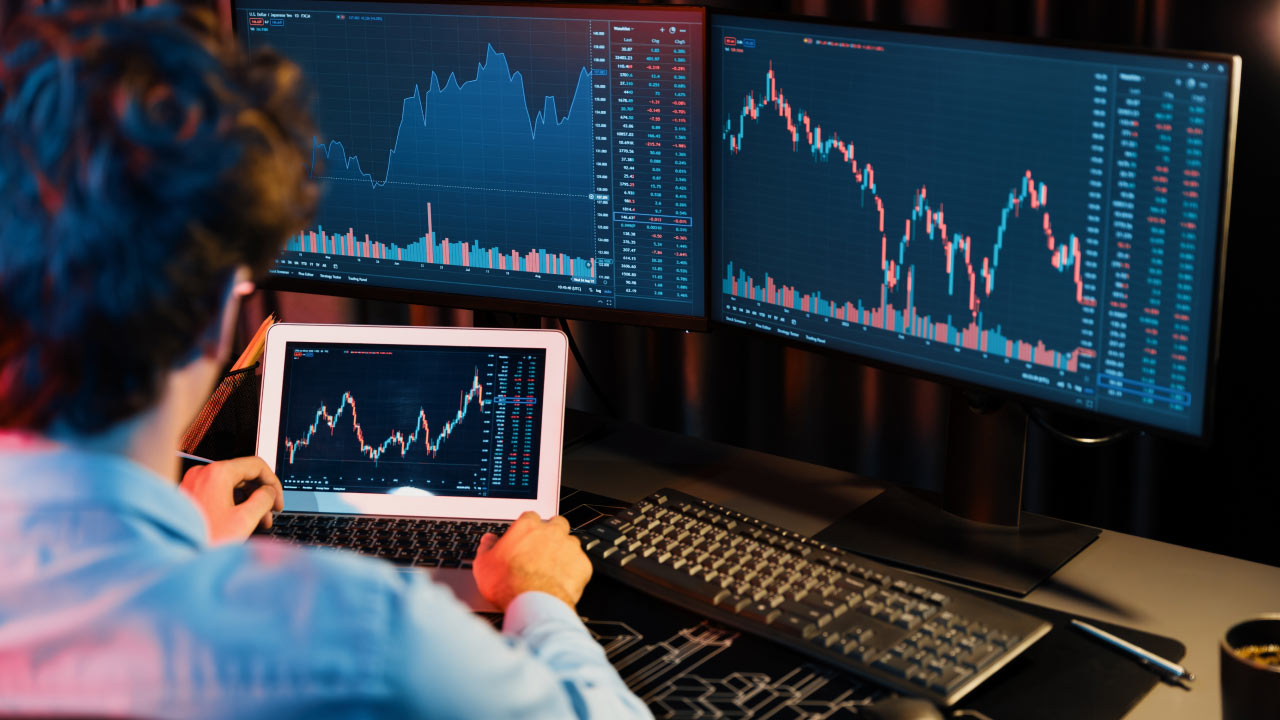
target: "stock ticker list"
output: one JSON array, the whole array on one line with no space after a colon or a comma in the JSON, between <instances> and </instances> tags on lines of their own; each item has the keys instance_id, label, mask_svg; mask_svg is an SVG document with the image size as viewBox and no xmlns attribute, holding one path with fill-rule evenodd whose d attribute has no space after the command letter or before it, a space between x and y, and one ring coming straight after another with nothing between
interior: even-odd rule
<instances>
[{"instance_id":1,"label":"stock ticker list","mask_svg":"<svg viewBox=\"0 0 1280 720\"><path fill-rule=\"evenodd\" d=\"M313 139L310 173L323 182L324 194L315 225L289 239L273 273L301 279L684 315L703 314L702 26L699 13L521 7L348 4L319 2L299 9L242 9L242 26L250 46L271 45L301 64L316 86L318 136Z\"/></svg>"},{"instance_id":2,"label":"stock ticker list","mask_svg":"<svg viewBox=\"0 0 1280 720\"><path fill-rule=\"evenodd\" d=\"M1210 319L1229 68L1216 64L1110 54L1086 56L1059 49L1011 58L990 44L952 39L921 47L892 32L841 38L743 27L712 27L712 116L718 125L711 196L718 218L715 264L720 270L715 316L732 323L1104 413L1195 433L1201 421Z\"/></svg>"}]
</instances>

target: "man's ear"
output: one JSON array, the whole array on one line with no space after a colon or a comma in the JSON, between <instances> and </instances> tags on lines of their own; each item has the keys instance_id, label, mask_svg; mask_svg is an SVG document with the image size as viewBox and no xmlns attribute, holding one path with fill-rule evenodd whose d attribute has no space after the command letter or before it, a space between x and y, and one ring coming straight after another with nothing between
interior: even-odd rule
<instances>
[{"instance_id":1,"label":"man's ear","mask_svg":"<svg viewBox=\"0 0 1280 720\"><path fill-rule=\"evenodd\" d=\"M220 365L224 364L230 356L240 306L241 298L253 292L254 287L250 279L251 275L248 266L240 266L232 274L222 294L222 304L216 320L205 332L200 344L202 355Z\"/></svg>"}]
</instances>

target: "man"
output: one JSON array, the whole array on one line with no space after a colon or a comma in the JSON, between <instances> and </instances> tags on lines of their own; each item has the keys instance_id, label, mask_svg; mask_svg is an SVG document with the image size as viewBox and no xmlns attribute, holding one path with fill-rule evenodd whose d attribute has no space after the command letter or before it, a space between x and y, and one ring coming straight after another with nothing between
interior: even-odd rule
<instances>
[{"instance_id":1,"label":"man","mask_svg":"<svg viewBox=\"0 0 1280 720\"><path fill-rule=\"evenodd\" d=\"M480 590L507 614L500 635L427 579L403 576L383 563L343 553L244 540L280 506L281 485L261 460L246 458L195 468L176 486L175 446L226 362L239 299L277 253L284 238L306 225L316 196L303 168L311 136L297 67L271 53L248 54L218 33L210 16L161 8L119 18L80 13L20 18L0 34L0 714L251 718L293 716L478 718L647 717L645 706L627 690L572 610L590 575L590 565L562 518L521 517L502 538L486 536L474 565ZM236 505L232 489L247 482L257 489Z\"/></svg>"}]
</instances>

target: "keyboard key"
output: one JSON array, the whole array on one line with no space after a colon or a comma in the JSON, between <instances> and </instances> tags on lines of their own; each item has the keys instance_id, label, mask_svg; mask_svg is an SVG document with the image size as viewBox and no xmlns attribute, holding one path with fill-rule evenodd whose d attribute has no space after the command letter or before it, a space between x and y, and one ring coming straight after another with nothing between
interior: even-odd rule
<instances>
[{"instance_id":1,"label":"keyboard key","mask_svg":"<svg viewBox=\"0 0 1280 720\"><path fill-rule=\"evenodd\" d=\"M991 645L982 645L975 649L958 657L957 660L961 665L972 668L976 670L981 669L996 659L1001 653L1001 649Z\"/></svg>"},{"instance_id":2,"label":"keyboard key","mask_svg":"<svg viewBox=\"0 0 1280 720\"><path fill-rule=\"evenodd\" d=\"M820 631L813 639L813 642L822 647L828 648L841 649L844 645L848 641L844 635L837 631L828 629Z\"/></svg>"},{"instance_id":3,"label":"keyboard key","mask_svg":"<svg viewBox=\"0 0 1280 720\"><path fill-rule=\"evenodd\" d=\"M739 610L739 614L750 620L762 623L767 625L781 614L779 610L771 608L765 603L758 602L754 602L745 606Z\"/></svg>"},{"instance_id":4,"label":"keyboard key","mask_svg":"<svg viewBox=\"0 0 1280 720\"><path fill-rule=\"evenodd\" d=\"M807 640L815 636L818 632L818 626L804 617L783 613L769 624L788 635L802 639Z\"/></svg>"},{"instance_id":5,"label":"keyboard key","mask_svg":"<svg viewBox=\"0 0 1280 720\"><path fill-rule=\"evenodd\" d=\"M918 625L921 621L920 616L910 613L903 613L893 620L894 624L906 629L912 629Z\"/></svg>"},{"instance_id":6,"label":"keyboard key","mask_svg":"<svg viewBox=\"0 0 1280 720\"><path fill-rule=\"evenodd\" d=\"M813 606L788 600L780 604L779 609L788 614L805 618L810 622L815 623L818 627L822 627L831 622L832 618L831 614L823 609L813 607Z\"/></svg>"},{"instance_id":7,"label":"keyboard key","mask_svg":"<svg viewBox=\"0 0 1280 720\"><path fill-rule=\"evenodd\" d=\"M935 676L935 673L917 669L916 671L908 674L908 680L922 687L927 687L931 683Z\"/></svg>"},{"instance_id":8,"label":"keyboard key","mask_svg":"<svg viewBox=\"0 0 1280 720\"><path fill-rule=\"evenodd\" d=\"M608 544L613 544L623 539L624 535L614 528L600 524L595 524L588 529L588 533L598 538Z\"/></svg>"},{"instance_id":9,"label":"keyboard key","mask_svg":"<svg viewBox=\"0 0 1280 720\"><path fill-rule=\"evenodd\" d=\"M882 610L884 606L876 602L866 602L856 609L862 613L874 617Z\"/></svg>"},{"instance_id":10,"label":"keyboard key","mask_svg":"<svg viewBox=\"0 0 1280 720\"><path fill-rule=\"evenodd\" d=\"M930 688L937 692L944 694L950 693L973 673L963 668L951 668L940 673L931 681Z\"/></svg>"},{"instance_id":11,"label":"keyboard key","mask_svg":"<svg viewBox=\"0 0 1280 720\"><path fill-rule=\"evenodd\" d=\"M806 604L830 614L833 618L837 618L843 615L848 609L848 605L839 599L833 598L825 598L820 595L814 594L810 594L802 601Z\"/></svg>"},{"instance_id":12,"label":"keyboard key","mask_svg":"<svg viewBox=\"0 0 1280 720\"><path fill-rule=\"evenodd\" d=\"M880 650L872 646L863 644L849 643L845 649L845 655L865 663L869 662L875 657L880 654Z\"/></svg>"},{"instance_id":13,"label":"keyboard key","mask_svg":"<svg viewBox=\"0 0 1280 720\"><path fill-rule=\"evenodd\" d=\"M913 669L914 664L903 657L890 653L873 662L873 666L891 674L902 677L906 677L909 671Z\"/></svg>"},{"instance_id":14,"label":"keyboard key","mask_svg":"<svg viewBox=\"0 0 1280 720\"><path fill-rule=\"evenodd\" d=\"M1007 648L1015 644L1020 639L1014 636L1001 632L991 632L988 639L991 643L1003 648Z\"/></svg>"},{"instance_id":15,"label":"keyboard key","mask_svg":"<svg viewBox=\"0 0 1280 720\"><path fill-rule=\"evenodd\" d=\"M941 658L933 657L927 657L920 660L927 672L936 674L952 667L952 663Z\"/></svg>"}]
</instances>

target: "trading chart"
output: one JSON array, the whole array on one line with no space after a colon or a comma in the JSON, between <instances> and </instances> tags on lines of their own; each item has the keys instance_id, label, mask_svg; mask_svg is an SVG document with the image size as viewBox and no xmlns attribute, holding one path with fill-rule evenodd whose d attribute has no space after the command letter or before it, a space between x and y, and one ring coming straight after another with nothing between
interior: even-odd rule
<instances>
[{"instance_id":1,"label":"trading chart","mask_svg":"<svg viewBox=\"0 0 1280 720\"><path fill-rule=\"evenodd\" d=\"M953 377L1195 433L1201 417L1217 233L1228 66L1186 61L837 28L820 35L812 24L713 21L712 116L717 126L713 156L714 266L718 268L716 316L723 321Z\"/></svg>"},{"instance_id":2,"label":"trading chart","mask_svg":"<svg viewBox=\"0 0 1280 720\"><path fill-rule=\"evenodd\" d=\"M285 4L240 9L238 21L249 46L272 46L300 64L317 90L315 113L320 133L312 141L310 174L322 183L324 194L316 224L290 239L273 273L293 278L700 316L702 312L702 28L700 11L606 10L456 5L307 3Z\"/></svg>"},{"instance_id":3,"label":"trading chart","mask_svg":"<svg viewBox=\"0 0 1280 720\"><path fill-rule=\"evenodd\" d=\"M276 468L285 489L489 497L532 497L536 491L544 350L445 348L291 343L287 349L281 435Z\"/></svg>"}]
</instances>

